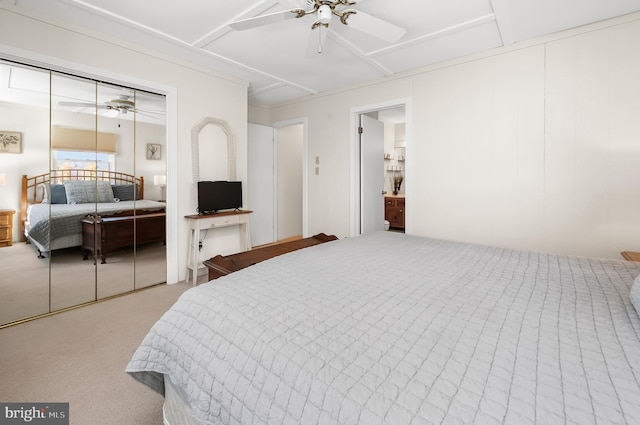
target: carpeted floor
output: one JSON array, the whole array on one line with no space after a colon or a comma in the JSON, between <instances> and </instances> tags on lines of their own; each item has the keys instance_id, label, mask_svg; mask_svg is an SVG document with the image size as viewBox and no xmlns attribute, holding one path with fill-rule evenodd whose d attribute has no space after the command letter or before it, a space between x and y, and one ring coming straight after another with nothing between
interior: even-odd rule
<instances>
[{"instance_id":1,"label":"carpeted floor","mask_svg":"<svg viewBox=\"0 0 640 425\"><path fill-rule=\"evenodd\" d=\"M163 397L128 376L124 370L131 356L149 329L190 285L184 282L174 285L161 285L124 296L28 322L0 330L0 402L70 402L70 424L77 425L161 425Z\"/></svg>"},{"instance_id":2,"label":"carpeted floor","mask_svg":"<svg viewBox=\"0 0 640 425\"><path fill-rule=\"evenodd\" d=\"M166 247L160 243L139 245L134 252L133 247L125 247L108 256L106 265L99 262L94 265L93 261L82 261L82 248L76 247L54 251L50 258L38 258L34 247L23 242L18 242L9 247L3 247L0 253L0 325L39 315L92 301L96 298L100 299L142 288L166 281Z\"/></svg>"}]
</instances>

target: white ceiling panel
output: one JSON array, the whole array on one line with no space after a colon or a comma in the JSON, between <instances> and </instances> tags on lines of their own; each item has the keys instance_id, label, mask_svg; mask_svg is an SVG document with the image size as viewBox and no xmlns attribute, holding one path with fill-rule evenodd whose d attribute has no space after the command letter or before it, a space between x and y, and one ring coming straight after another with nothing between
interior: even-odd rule
<instances>
[{"instance_id":1,"label":"white ceiling panel","mask_svg":"<svg viewBox=\"0 0 640 425\"><path fill-rule=\"evenodd\" d=\"M75 29L85 27L93 33L99 32L200 65L249 83L249 101L264 106L272 105L310 94L347 87L355 84L516 42L634 12L640 11L640 0L361 0L352 5L338 5L338 0L311 0L333 6L338 14L350 7L361 14L350 26L344 26L336 15L332 16L329 26L329 33L321 55L307 57L307 46L312 24L318 19L315 13L241 31L230 28L234 21L297 8L307 8L305 0L239 0L227 1L183 0L179 2L165 0L0 0L0 7L60 24L67 24ZM397 43L379 39L382 30L367 34L353 27L368 15L407 31Z\"/></svg>"},{"instance_id":2,"label":"white ceiling panel","mask_svg":"<svg viewBox=\"0 0 640 425\"><path fill-rule=\"evenodd\" d=\"M535 1L523 0L508 0L507 7L512 22L515 38L520 41L572 28L626 14L640 10L640 0L539 0Z\"/></svg>"},{"instance_id":3,"label":"white ceiling panel","mask_svg":"<svg viewBox=\"0 0 640 425\"><path fill-rule=\"evenodd\" d=\"M502 45L501 39L495 22L486 22L466 29L425 38L423 42L417 42L404 47L400 46L383 52L373 57L381 62L395 73L430 65L498 47Z\"/></svg>"},{"instance_id":4,"label":"white ceiling panel","mask_svg":"<svg viewBox=\"0 0 640 425\"><path fill-rule=\"evenodd\" d=\"M136 119L141 122L160 123L164 117L166 109L166 102L164 96L74 77L63 74L54 73L20 66L7 62L0 62L0 101L39 106L45 108L51 107L55 110L96 114L96 105L106 104L121 96L125 96L135 103L136 114L123 112L119 117L123 119ZM87 106L65 106L59 102L78 102L87 103ZM108 111L101 109L99 113L103 115Z\"/></svg>"},{"instance_id":5,"label":"white ceiling panel","mask_svg":"<svg viewBox=\"0 0 640 425\"><path fill-rule=\"evenodd\" d=\"M158 31L189 43L194 43L214 29L213 25L217 22L222 23L237 19L239 12L250 9L258 2L254 0L235 0L227 2L220 1L186 0L177 1L173 0L138 1L124 0L84 0L73 2L79 7L84 8L90 12L100 14Z\"/></svg>"},{"instance_id":6,"label":"white ceiling panel","mask_svg":"<svg viewBox=\"0 0 640 425\"><path fill-rule=\"evenodd\" d=\"M292 38L290 29L280 26L276 26L268 33L259 38L250 31L232 32L220 39L206 46L206 50L211 50L256 69L274 77L274 81L284 81L316 91L328 90L334 86L336 81L346 81L348 85L359 81L363 78L369 79L378 77L380 73L369 65L364 59L358 58L329 36L325 41L323 54L316 54L306 57L307 45L312 31L302 31L303 37ZM275 44L279 48L272 48ZM250 45L250 49L245 48Z\"/></svg>"}]
</instances>

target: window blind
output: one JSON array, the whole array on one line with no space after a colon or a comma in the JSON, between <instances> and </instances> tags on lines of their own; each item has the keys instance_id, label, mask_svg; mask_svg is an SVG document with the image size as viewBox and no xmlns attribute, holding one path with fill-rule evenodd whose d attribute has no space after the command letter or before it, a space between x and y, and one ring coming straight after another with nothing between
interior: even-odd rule
<instances>
[{"instance_id":1,"label":"window blind","mask_svg":"<svg viewBox=\"0 0 640 425\"><path fill-rule=\"evenodd\" d=\"M109 153L116 153L116 149L117 135L112 133L104 133L87 130L67 128L53 127L51 130L51 149L56 150L93 151Z\"/></svg>"}]
</instances>

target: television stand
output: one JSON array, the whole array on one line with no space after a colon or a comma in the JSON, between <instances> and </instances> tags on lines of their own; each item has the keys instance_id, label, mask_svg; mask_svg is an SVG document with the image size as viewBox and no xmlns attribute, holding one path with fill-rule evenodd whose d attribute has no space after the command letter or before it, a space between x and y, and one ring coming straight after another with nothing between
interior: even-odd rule
<instances>
[{"instance_id":1,"label":"television stand","mask_svg":"<svg viewBox=\"0 0 640 425\"><path fill-rule=\"evenodd\" d=\"M198 270L205 267L199 257L200 230L205 230L233 226L239 226L240 230L241 251L251 250L250 217L251 210L233 210L231 211L222 211L215 214L198 214L185 216L188 222L189 229L187 257L186 280L189 280L191 271L192 285L196 287L197 281Z\"/></svg>"}]
</instances>

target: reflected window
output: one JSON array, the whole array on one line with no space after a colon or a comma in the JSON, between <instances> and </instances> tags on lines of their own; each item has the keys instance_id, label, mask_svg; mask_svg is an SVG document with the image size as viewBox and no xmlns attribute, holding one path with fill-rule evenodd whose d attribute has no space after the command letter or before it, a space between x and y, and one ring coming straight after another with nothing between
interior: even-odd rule
<instances>
[{"instance_id":1,"label":"reflected window","mask_svg":"<svg viewBox=\"0 0 640 425\"><path fill-rule=\"evenodd\" d=\"M108 153L101 153L82 151L53 150L52 153L52 170L94 170L115 171L115 155Z\"/></svg>"}]
</instances>

